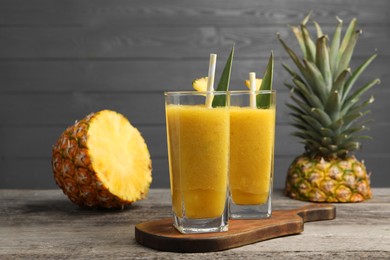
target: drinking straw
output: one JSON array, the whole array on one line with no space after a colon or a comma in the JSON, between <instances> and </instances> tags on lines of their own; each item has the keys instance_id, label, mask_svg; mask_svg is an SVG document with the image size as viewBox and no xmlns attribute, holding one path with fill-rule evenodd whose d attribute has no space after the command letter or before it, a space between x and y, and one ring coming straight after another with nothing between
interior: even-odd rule
<instances>
[{"instance_id":1,"label":"drinking straw","mask_svg":"<svg viewBox=\"0 0 390 260\"><path fill-rule=\"evenodd\" d=\"M250 87L250 107L252 108L256 108L256 97L255 93L256 89L256 74L255 72L251 72L249 73Z\"/></svg>"},{"instance_id":2,"label":"drinking straw","mask_svg":"<svg viewBox=\"0 0 390 260\"><path fill-rule=\"evenodd\" d=\"M208 75L207 88L206 103L206 107L211 108L214 95L213 93L214 89L214 84L215 72L217 55L215 54L210 54L209 68Z\"/></svg>"}]
</instances>

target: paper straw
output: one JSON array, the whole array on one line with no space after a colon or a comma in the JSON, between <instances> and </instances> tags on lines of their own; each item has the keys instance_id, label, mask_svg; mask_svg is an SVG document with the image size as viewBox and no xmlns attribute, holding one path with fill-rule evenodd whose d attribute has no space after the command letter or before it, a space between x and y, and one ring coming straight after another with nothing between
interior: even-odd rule
<instances>
[{"instance_id":1,"label":"paper straw","mask_svg":"<svg viewBox=\"0 0 390 260\"><path fill-rule=\"evenodd\" d=\"M208 73L207 90L208 92L206 96L206 107L211 108L214 95L213 93L214 89L214 82L216 63L217 55L215 54L210 54L209 70Z\"/></svg>"},{"instance_id":2,"label":"paper straw","mask_svg":"<svg viewBox=\"0 0 390 260\"><path fill-rule=\"evenodd\" d=\"M255 93L256 89L256 74L255 72L251 72L249 73L250 87L250 107L252 108L256 108L256 97Z\"/></svg>"}]
</instances>

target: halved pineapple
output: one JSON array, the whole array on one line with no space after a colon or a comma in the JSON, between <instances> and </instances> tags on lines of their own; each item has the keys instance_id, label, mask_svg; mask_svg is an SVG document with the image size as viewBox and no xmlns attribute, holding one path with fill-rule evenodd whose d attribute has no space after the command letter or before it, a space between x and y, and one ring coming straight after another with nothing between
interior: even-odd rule
<instances>
[{"instance_id":1,"label":"halved pineapple","mask_svg":"<svg viewBox=\"0 0 390 260\"><path fill-rule=\"evenodd\" d=\"M73 202L81 206L109 208L121 208L125 205L144 198L147 194L152 180L151 172L152 168L150 156L146 143L137 129L132 126L124 116L108 109L89 115L64 131L52 149L52 166L56 183Z\"/></svg>"}]
</instances>

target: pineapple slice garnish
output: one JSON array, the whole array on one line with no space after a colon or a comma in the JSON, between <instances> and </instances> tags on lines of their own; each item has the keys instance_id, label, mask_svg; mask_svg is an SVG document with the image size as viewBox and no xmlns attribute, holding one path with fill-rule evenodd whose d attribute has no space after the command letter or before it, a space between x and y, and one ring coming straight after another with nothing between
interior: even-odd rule
<instances>
[{"instance_id":1,"label":"pineapple slice garnish","mask_svg":"<svg viewBox=\"0 0 390 260\"><path fill-rule=\"evenodd\" d=\"M262 79L260 78L256 78L256 89L257 91L260 90L261 82L262 84ZM249 80L245 80L245 84L250 90L250 82Z\"/></svg>"},{"instance_id":2,"label":"pineapple slice garnish","mask_svg":"<svg viewBox=\"0 0 390 260\"><path fill-rule=\"evenodd\" d=\"M193 87L196 91L203 92L207 91L207 84L208 78L207 76L205 77L199 78L193 81L192 84Z\"/></svg>"},{"instance_id":3,"label":"pineapple slice garnish","mask_svg":"<svg viewBox=\"0 0 390 260\"><path fill-rule=\"evenodd\" d=\"M192 84L193 88L197 91L202 92L207 91L207 84L208 78L207 76L205 77L199 78L193 81ZM262 79L260 78L256 78L256 90L258 91L260 88L262 81ZM249 80L245 80L245 84L249 89L250 87L250 82Z\"/></svg>"}]
</instances>

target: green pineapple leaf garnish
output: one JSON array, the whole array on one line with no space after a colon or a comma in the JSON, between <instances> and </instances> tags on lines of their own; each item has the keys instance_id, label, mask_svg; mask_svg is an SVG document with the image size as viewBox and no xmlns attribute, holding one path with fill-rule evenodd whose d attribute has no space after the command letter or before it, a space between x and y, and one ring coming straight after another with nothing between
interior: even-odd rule
<instances>
[{"instance_id":1,"label":"green pineapple leaf garnish","mask_svg":"<svg viewBox=\"0 0 390 260\"><path fill-rule=\"evenodd\" d=\"M264 75L260 86L260 90L267 90L271 91L272 90L273 80L274 60L273 53L272 51L267 65L267 68ZM271 100L270 101L271 96L271 92L269 95L257 95L256 100L258 109L259 108L269 108Z\"/></svg>"},{"instance_id":2,"label":"green pineapple leaf garnish","mask_svg":"<svg viewBox=\"0 0 390 260\"><path fill-rule=\"evenodd\" d=\"M228 91L229 87L232 66L234 54L234 44L227 60L223 71L218 84L216 91ZM221 95L217 95L213 97L212 107L225 106L226 102L226 96Z\"/></svg>"}]
</instances>

